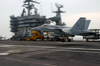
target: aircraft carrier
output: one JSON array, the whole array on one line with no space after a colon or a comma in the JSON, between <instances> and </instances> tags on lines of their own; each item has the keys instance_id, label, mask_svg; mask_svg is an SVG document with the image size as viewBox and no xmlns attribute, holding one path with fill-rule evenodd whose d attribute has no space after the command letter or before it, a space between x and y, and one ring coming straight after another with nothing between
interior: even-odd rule
<instances>
[{"instance_id":1,"label":"aircraft carrier","mask_svg":"<svg viewBox=\"0 0 100 66\"><path fill-rule=\"evenodd\" d=\"M8 40L10 41L0 41L0 66L100 66L100 41L95 41L97 42L91 41L92 42L78 41L69 42L51 41L12 41ZM15 38L18 36L27 36L29 34L29 30L34 27L39 26L45 23L49 23L47 18L45 17L47 16L41 16L37 13L37 9L33 3L35 3L39 4L40 3L35 1L29 0L25 0L24 3L24 7L26 7L28 9L28 13L26 16L26 11L27 10L23 9L21 16L17 17L13 16L15 15L10 16L11 20L10 21L11 33L12 31L15 35L14 39ZM57 16L49 18L50 20L58 22L55 24L60 25L64 25L61 20L60 12L61 12L59 8L61 8L62 7L58 7L58 11L55 11L56 15ZM35 9L34 14L33 16L31 13L31 9Z\"/></svg>"}]
</instances>

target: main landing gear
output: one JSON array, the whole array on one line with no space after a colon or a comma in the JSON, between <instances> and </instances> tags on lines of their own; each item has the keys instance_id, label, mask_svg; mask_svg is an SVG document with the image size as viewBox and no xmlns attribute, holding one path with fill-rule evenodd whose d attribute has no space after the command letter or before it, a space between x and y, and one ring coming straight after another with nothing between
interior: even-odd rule
<instances>
[{"instance_id":1,"label":"main landing gear","mask_svg":"<svg viewBox=\"0 0 100 66\"><path fill-rule=\"evenodd\" d=\"M71 42L71 39L68 38L67 41L70 42ZM64 42L67 40L65 39L60 40L63 42Z\"/></svg>"},{"instance_id":2,"label":"main landing gear","mask_svg":"<svg viewBox=\"0 0 100 66\"><path fill-rule=\"evenodd\" d=\"M70 40L68 36L66 37L65 38L63 33L63 37L61 41L64 42L67 40L69 42L71 42L71 38Z\"/></svg>"}]
</instances>

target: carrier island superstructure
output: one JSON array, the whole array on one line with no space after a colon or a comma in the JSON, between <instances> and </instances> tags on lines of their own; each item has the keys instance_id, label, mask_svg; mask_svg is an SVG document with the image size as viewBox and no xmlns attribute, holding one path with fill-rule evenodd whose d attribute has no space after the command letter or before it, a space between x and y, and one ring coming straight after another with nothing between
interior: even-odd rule
<instances>
[{"instance_id":1,"label":"carrier island superstructure","mask_svg":"<svg viewBox=\"0 0 100 66\"><path fill-rule=\"evenodd\" d=\"M65 13L59 9L62 8L64 6L57 4L56 5L56 6L58 9L57 11L53 11L53 13L56 13L56 16L55 17L47 18L45 17L47 16L42 16L38 14L38 10L35 6L34 4L41 4L39 2L32 0L25 0L23 6L24 7L25 7L22 12L21 16L15 17L14 15L10 16L11 20L10 19L10 24L11 32L15 33L13 34L15 35L13 36L18 38L19 36L23 37L21 36L27 36L31 33L30 32L29 33L30 29L35 27L40 26L46 23L50 23L50 21L55 21L56 23L56 25L65 25L63 22L62 24L61 17L60 13ZM34 9L34 14L31 14L31 10ZM28 13L26 15L26 11L25 8L26 8Z\"/></svg>"},{"instance_id":2,"label":"carrier island superstructure","mask_svg":"<svg viewBox=\"0 0 100 66\"><path fill-rule=\"evenodd\" d=\"M31 28L42 25L48 21L45 20L47 20L46 16L41 16L38 14L38 10L33 3L39 4L40 3L32 0L25 0L24 3L23 7L25 7L23 10L21 16L15 17L14 15L10 16L11 20L10 19L10 24L11 32L12 32L16 35L14 36L23 35L27 35L25 34L29 32L27 31ZM34 15L31 14L31 10L34 9ZM26 13L25 8L28 10L27 16Z\"/></svg>"}]
</instances>

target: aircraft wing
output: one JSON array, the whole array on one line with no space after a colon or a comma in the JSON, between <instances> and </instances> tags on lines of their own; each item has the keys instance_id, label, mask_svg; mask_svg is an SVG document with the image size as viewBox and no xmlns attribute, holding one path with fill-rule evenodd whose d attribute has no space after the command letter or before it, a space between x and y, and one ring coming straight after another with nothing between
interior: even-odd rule
<instances>
[{"instance_id":1,"label":"aircraft wing","mask_svg":"<svg viewBox=\"0 0 100 66\"><path fill-rule=\"evenodd\" d=\"M42 26L36 27L31 29L33 32L33 30L44 31L49 32L58 31L62 29L63 28L65 27L61 27L53 25L44 25Z\"/></svg>"},{"instance_id":2,"label":"aircraft wing","mask_svg":"<svg viewBox=\"0 0 100 66\"><path fill-rule=\"evenodd\" d=\"M55 25L57 26L53 25L42 25L44 26L40 26L38 27L32 28L32 31L37 30L37 31L46 32L55 32L51 35L54 36L63 36L64 33L64 36L73 36L75 35L71 34L72 33L68 30L72 28L64 26L59 26Z\"/></svg>"},{"instance_id":3,"label":"aircraft wing","mask_svg":"<svg viewBox=\"0 0 100 66\"><path fill-rule=\"evenodd\" d=\"M47 32L55 32L51 34L53 36L62 37L64 33L64 36L68 36L73 37L74 36L69 30L70 29L72 28L67 27L69 28L66 28L62 26L63 27L51 27L53 28L50 27L46 28L42 28L42 31ZM67 30L64 29L69 29Z\"/></svg>"}]
</instances>

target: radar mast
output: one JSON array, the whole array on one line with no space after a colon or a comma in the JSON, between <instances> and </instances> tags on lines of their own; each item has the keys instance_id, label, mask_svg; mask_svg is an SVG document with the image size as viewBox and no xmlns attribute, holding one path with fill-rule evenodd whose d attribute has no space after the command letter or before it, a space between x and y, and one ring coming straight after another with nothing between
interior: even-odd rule
<instances>
[{"instance_id":1,"label":"radar mast","mask_svg":"<svg viewBox=\"0 0 100 66\"><path fill-rule=\"evenodd\" d=\"M60 9L64 6L57 3L55 3L56 8L57 6L57 11L53 11L53 13L56 13L56 16L54 17L49 18L50 20L51 18L51 20L56 22L56 25L64 25L66 24L62 23L61 17L61 13L65 13L65 11L61 11Z\"/></svg>"},{"instance_id":2,"label":"radar mast","mask_svg":"<svg viewBox=\"0 0 100 66\"><path fill-rule=\"evenodd\" d=\"M57 11L53 11L53 13L56 13L56 17L62 18L61 17L60 13L65 13L65 11L61 11L60 9L64 7L63 6L57 3L55 3L55 4L58 9Z\"/></svg>"},{"instance_id":3,"label":"radar mast","mask_svg":"<svg viewBox=\"0 0 100 66\"><path fill-rule=\"evenodd\" d=\"M32 3L41 4L40 3L32 0L25 0L24 3L23 7L26 7L28 9L28 16L31 15L30 11L33 9L37 7L34 7L35 5ZM37 11L37 10L36 10ZM36 13L37 13L37 12Z\"/></svg>"}]
</instances>

